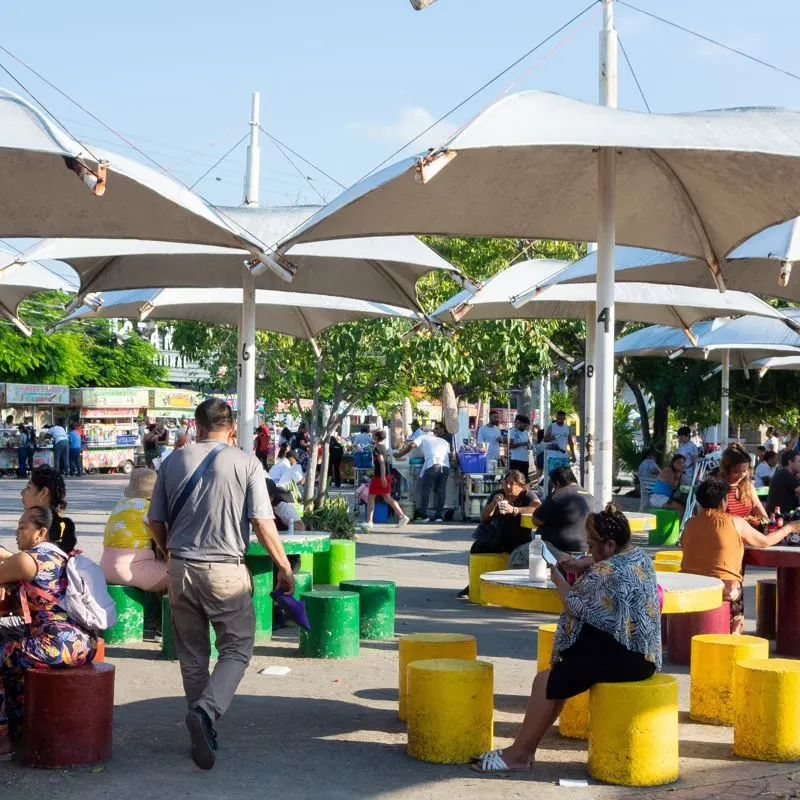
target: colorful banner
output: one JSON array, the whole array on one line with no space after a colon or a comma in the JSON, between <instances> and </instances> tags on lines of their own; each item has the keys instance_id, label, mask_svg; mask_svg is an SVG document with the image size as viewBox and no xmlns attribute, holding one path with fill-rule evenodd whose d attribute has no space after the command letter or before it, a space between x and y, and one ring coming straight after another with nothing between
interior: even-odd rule
<instances>
[{"instance_id":1,"label":"colorful banner","mask_svg":"<svg viewBox=\"0 0 800 800\"><path fill-rule=\"evenodd\" d=\"M142 409L148 407L149 397L149 391L145 388L86 388L80 389L81 405L86 408L97 409L107 408L112 409Z\"/></svg>"},{"instance_id":2,"label":"colorful banner","mask_svg":"<svg viewBox=\"0 0 800 800\"><path fill-rule=\"evenodd\" d=\"M126 407L128 408L81 408L80 415L81 419L89 420L94 419L125 419L129 420L134 419L139 415L139 408Z\"/></svg>"},{"instance_id":3,"label":"colorful banner","mask_svg":"<svg viewBox=\"0 0 800 800\"><path fill-rule=\"evenodd\" d=\"M149 392L149 409L164 409L183 410L193 413L195 408L200 401L198 393L192 391L179 389L151 389Z\"/></svg>"},{"instance_id":4,"label":"colorful banner","mask_svg":"<svg viewBox=\"0 0 800 800\"><path fill-rule=\"evenodd\" d=\"M40 385L5 383L6 403L10 405L60 405L65 406L69 404L69 387L59 385Z\"/></svg>"}]
</instances>

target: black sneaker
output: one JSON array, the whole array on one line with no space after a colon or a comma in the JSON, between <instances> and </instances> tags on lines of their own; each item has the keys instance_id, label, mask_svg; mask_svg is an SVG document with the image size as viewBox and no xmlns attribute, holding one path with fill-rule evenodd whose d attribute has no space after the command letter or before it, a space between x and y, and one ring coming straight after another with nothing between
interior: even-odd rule
<instances>
[{"instance_id":1,"label":"black sneaker","mask_svg":"<svg viewBox=\"0 0 800 800\"><path fill-rule=\"evenodd\" d=\"M211 770L214 766L217 746L216 741L216 734L208 716L199 706L188 710L185 717L185 723L190 737L192 758L198 767L205 770Z\"/></svg>"},{"instance_id":2,"label":"black sneaker","mask_svg":"<svg viewBox=\"0 0 800 800\"><path fill-rule=\"evenodd\" d=\"M469 594L469 585L462 590L462 591L457 594L457 598L461 599L466 598L468 598Z\"/></svg>"}]
</instances>

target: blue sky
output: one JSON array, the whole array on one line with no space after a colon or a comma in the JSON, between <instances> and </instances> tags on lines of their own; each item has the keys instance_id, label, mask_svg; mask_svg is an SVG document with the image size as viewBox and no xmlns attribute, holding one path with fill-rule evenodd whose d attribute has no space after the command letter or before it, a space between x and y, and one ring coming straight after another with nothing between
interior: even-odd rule
<instances>
[{"instance_id":1,"label":"blue sky","mask_svg":"<svg viewBox=\"0 0 800 800\"><path fill-rule=\"evenodd\" d=\"M46 0L42 3L14 3L4 9L1 43L190 184L247 131L251 90L261 91L263 126L346 184L355 180L587 4L588 0L442 0L424 12L414 12L407 0L232 0L225 4L203 0L142 0L132 3L86 0L68 18L62 5ZM618 7L617 27L654 112L748 105L800 106L800 83L654 22L627 8ZM638 0L635 4L800 74L796 35L800 25L800 4L771 0L755 4L741 0ZM491 87L410 151L439 142L452 129L508 88L549 90L596 101L599 5L582 20ZM0 59L79 138L130 154L128 148L2 53ZM319 198L267 141L263 143L262 203L316 202ZM196 187L210 202L234 204L241 202L244 144ZM621 60L620 106L644 109L629 72ZM331 199L338 187L304 167L323 196ZM7 75L0 74L0 87L19 90Z\"/></svg>"}]
</instances>

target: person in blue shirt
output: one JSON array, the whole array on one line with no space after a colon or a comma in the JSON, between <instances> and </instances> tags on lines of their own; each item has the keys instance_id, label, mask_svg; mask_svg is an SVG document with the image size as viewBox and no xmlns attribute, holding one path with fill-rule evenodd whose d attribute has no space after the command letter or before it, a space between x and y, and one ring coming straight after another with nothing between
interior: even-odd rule
<instances>
[{"instance_id":1,"label":"person in blue shirt","mask_svg":"<svg viewBox=\"0 0 800 800\"><path fill-rule=\"evenodd\" d=\"M71 423L69 427L68 439L69 443L69 472L70 476L82 476L83 472L81 455L82 441L81 436L76 423Z\"/></svg>"}]
</instances>

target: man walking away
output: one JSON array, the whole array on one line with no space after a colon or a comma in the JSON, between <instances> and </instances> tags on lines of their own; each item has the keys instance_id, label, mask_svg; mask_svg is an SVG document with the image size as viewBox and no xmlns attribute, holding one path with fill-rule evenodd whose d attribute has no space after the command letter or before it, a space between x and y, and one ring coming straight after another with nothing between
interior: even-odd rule
<instances>
[{"instance_id":1,"label":"man walking away","mask_svg":"<svg viewBox=\"0 0 800 800\"><path fill-rule=\"evenodd\" d=\"M176 451L162 464L153 493L149 515L150 527L156 544L169 552L169 595L175 639L189 709L184 720L190 735L192 758L199 767L210 770L214 765L217 745L214 725L228 708L252 656L255 630L251 577L243 562L252 526L260 543L269 553L277 567L277 587L289 593L294 592L294 579L277 530L262 467L255 455L227 445L235 432L231 408L224 401L211 397L199 405L195 412L197 444ZM214 628L219 657L213 672L209 677L210 644L209 621Z\"/></svg>"}]
</instances>

